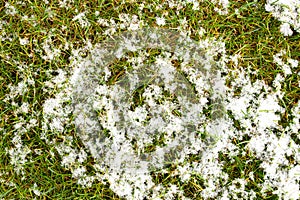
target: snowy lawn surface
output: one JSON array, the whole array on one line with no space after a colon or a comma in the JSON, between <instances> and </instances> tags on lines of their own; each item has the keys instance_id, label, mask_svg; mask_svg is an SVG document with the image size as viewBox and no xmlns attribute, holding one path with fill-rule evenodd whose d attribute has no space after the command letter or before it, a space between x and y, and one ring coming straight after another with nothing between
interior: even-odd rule
<instances>
[{"instance_id":1,"label":"snowy lawn surface","mask_svg":"<svg viewBox=\"0 0 300 200\"><path fill-rule=\"evenodd\" d=\"M112 1L42 0L37 1L25 0L15 1L0 1L0 199L127 199L132 200L157 199L300 199L300 43L300 0L235 1L219 0L116 0Z\"/></svg>"}]
</instances>

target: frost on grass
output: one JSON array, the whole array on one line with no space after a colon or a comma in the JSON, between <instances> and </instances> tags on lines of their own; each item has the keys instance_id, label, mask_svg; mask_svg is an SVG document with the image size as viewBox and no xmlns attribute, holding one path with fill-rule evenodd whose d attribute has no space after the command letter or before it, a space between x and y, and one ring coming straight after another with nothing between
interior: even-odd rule
<instances>
[{"instance_id":1,"label":"frost on grass","mask_svg":"<svg viewBox=\"0 0 300 200\"><path fill-rule=\"evenodd\" d=\"M80 25L83 29L84 28L90 26L90 24L87 19L84 12L83 13L79 13L79 14L73 17L72 21L77 21Z\"/></svg>"},{"instance_id":2,"label":"frost on grass","mask_svg":"<svg viewBox=\"0 0 300 200\"><path fill-rule=\"evenodd\" d=\"M166 198L172 198L176 194L183 197L183 193L174 186L155 185L149 173L152 170L164 170L166 153L178 169L177 173L183 182L187 182L195 174L199 174L204 180L205 187L201 193L203 198L215 198L221 194L224 198L236 198L240 195L254 199L256 194L253 190L245 191L244 189L248 183L242 179L237 179L228 186L224 186L221 182L227 182L229 177L222 169L223 163L218 160L219 153L227 154L231 157L239 155L239 148L230 141L240 140L246 135L251 138L247 147L257 158L263 160L269 158L260 165L266 170L265 183L261 185L261 193L269 192L268 188L279 196L298 195L296 188L291 195L281 184L283 180L282 176L289 177L289 184L293 188L300 180L287 174L296 173L297 168L287 169L280 165L285 152L290 152L288 156L295 155L294 167L300 161L295 149L299 147L291 138L284 134L279 137L270 130L277 129L283 131L278 122L284 110L278 103L282 95L279 89L284 78L278 76L273 83L277 86L275 91L262 81L251 82L248 75L251 71L238 69L230 71L234 79L227 77L231 82L231 87L225 86L225 80L219 72L229 73L225 63L231 59L238 67L238 56L226 57L223 43L211 40L200 41L194 48L199 50L198 55L187 52L183 45L172 46L172 42L165 46L159 43L158 35L153 32L148 39L154 47L163 46L165 52L155 58L155 63L144 65L147 53L141 43L142 36L126 34L116 40L118 45L114 42L110 43L100 44L91 50L91 57L87 60L82 60L76 63L74 72L64 90L57 94L56 98L47 100L44 105L45 129L63 133L66 125L70 123L67 116L71 113L75 114L74 124L77 128L78 136L95 159L94 171L98 172L96 176L89 176L83 164L86 158L86 150L71 147L73 138L64 135L64 142L55 144L57 150L62 157L62 165L71 170L74 178L78 178L78 183L89 187L96 180L107 180L110 184L110 188L119 195L128 198L142 199L146 196L156 197L162 195ZM172 92L177 91L186 92L185 85L179 85L174 80L181 81L171 61L176 59L181 60L180 69L194 87L196 103L190 99L178 98L176 102L165 96L165 92ZM222 96L226 108L234 117L222 116L221 124L216 118L208 118L201 113L208 105L209 99L218 102ZM115 84L106 84L112 76L112 72L107 66L113 59L126 57L132 68L125 68L125 78L120 78ZM164 146L157 146L153 152L146 152L147 146L153 142L153 134L164 133ZM142 105L132 104L131 95L141 84L145 86L142 96L144 100ZM201 160L196 163L186 163L188 156L192 154L201 155ZM203 140L196 136L195 132L206 132L213 137ZM127 57L126 52L138 52L139 57ZM224 56L219 61L215 61L213 57L217 52ZM75 107L63 105L63 102L72 100ZM191 66L191 61L201 55L201 63L194 62ZM295 67L297 61L290 58L287 62ZM186 45L193 45L191 41L187 39L181 41ZM281 63L279 54L274 57L274 62ZM234 125L233 119L240 122L239 129ZM179 117L173 113L174 109L183 114ZM240 95L236 96L236 90L241 88ZM285 159L286 166L290 166L289 160ZM182 137L187 130L189 137ZM279 148L271 145L281 143ZM176 150L176 155L171 153L171 149ZM294 130L297 125L293 125L290 129ZM52 82L60 79L59 75ZM268 171L275 167L275 172ZM163 79L153 78L154 75ZM211 70L211 74L204 74ZM184 106L181 111L179 105ZM183 115L184 111L188 114Z\"/></svg>"},{"instance_id":3,"label":"frost on grass","mask_svg":"<svg viewBox=\"0 0 300 200\"><path fill-rule=\"evenodd\" d=\"M7 2L5 4L5 13L12 16L15 16L18 12L14 6Z\"/></svg>"},{"instance_id":4,"label":"frost on grass","mask_svg":"<svg viewBox=\"0 0 300 200\"><path fill-rule=\"evenodd\" d=\"M108 20L109 19L104 19L100 17L97 19L97 23L101 26L106 28L106 29L103 34L109 36L113 36L117 31L118 30L130 30L134 31L139 29L143 27L145 23L144 21L140 19L140 16L128 14L129 13L120 13L118 16L120 21L119 23L117 22L112 18Z\"/></svg>"},{"instance_id":5,"label":"frost on grass","mask_svg":"<svg viewBox=\"0 0 300 200\"><path fill-rule=\"evenodd\" d=\"M102 43L90 49L90 56L86 59L74 59L73 65L74 69L72 76L64 82L64 75L62 71L50 82L55 85L63 85L55 97L46 101L44 105L44 130L43 137L49 145L53 145L62 158L62 165L71 171L80 184L86 187L92 186L94 181L108 181L112 190L120 196L128 199L159 198L171 199L177 197L184 198L185 194L175 185L163 185L154 183L150 172L169 173L165 162L168 158L176 167L175 174L184 184L196 175L202 176L204 183L201 197L205 199L215 198L232 199L257 199L257 191L263 196L272 193L284 199L297 199L299 195L299 167L300 156L298 151L299 147L291 136L295 134L299 139L299 103L292 110L294 117L290 125L284 128L279 124L280 116L286 111L280 104L284 93L281 91L285 77L297 67L298 61L290 58L283 59L285 52L283 51L274 56L274 62L282 68L283 76L277 74L272 87L267 85L262 80L250 81L251 69L242 69L238 67L239 55L226 56L224 43L210 39L202 40L190 49L196 50L194 54L183 48L196 43L181 35L176 42L180 41L177 46L172 43L159 43L159 34L153 32L148 39L152 45L163 46L161 54L154 57L154 62L146 63L150 53L144 50L146 42L142 42L142 35L124 35L113 42ZM232 180L222 167L226 164L218 158L220 153L227 155L233 163L235 156L243 156L249 153L262 162L259 166L264 172L263 182L258 185L259 191L248 188L255 176L249 174L249 178L236 178ZM113 71L107 65L124 57L131 67L124 67L123 76L114 81ZM73 146L74 138L66 133L71 124L75 125L79 137L86 148L81 148ZM195 91L193 96L179 95L178 91L187 94L186 85L177 83L184 80L176 74L180 70ZM89 153L94 157L95 163L92 167L96 175L90 175L84 163ZM149 152L149 145L154 142L154 135L163 136L164 140ZM133 103L132 97L137 87L142 91L140 104ZM64 141L53 140L46 131L57 132ZM244 149L238 146L233 142L243 140L243 138L249 138ZM212 102L216 103L210 118L202 112L214 104ZM201 156L197 162L188 162L189 155ZM236 69L228 69L226 65L228 61L234 62ZM179 68L174 68L172 61L179 60ZM196 136L202 133L209 133L205 139ZM218 108L231 114L218 114ZM177 93L176 98L166 94L173 92ZM139 56L129 56L127 52L134 52ZM218 61L214 59L217 54L222 55ZM73 121L69 118L72 113L75 117ZM181 137L183 133L188 133L188 137ZM64 102L74 102L68 105Z\"/></svg>"},{"instance_id":6,"label":"frost on grass","mask_svg":"<svg viewBox=\"0 0 300 200\"><path fill-rule=\"evenodd\" d=\"M298 60L297 60L290 58L285 59L284 57L287 57L287 52L285 50L281 50L281 51L273 56L274 62L277 66L279 66L282 71L285 77L286 76L293 74L293 73L298 66L299 64Z\"/></svg>"},{"instance_id":7,"label":"frost on grass","mask_svg":"<svg viewBox=\"0 0 300 200\"><path fill-rule=\"evenodd\" d=\"M185 199L186 194L183 187L195 184L201 189L195 198L212 199L250 199L269 198L270 194L275 194L281 199L299 199L299 176L300 104L296 101L291 110L291 122L283 128L279 122L286 111L282 106L285 83L298 69L299 65L296 59L289 58L284 50L272 56L279 72L270 87L261 80L251 80L252 69L240 69L237 55L226 56L224 43L212 39L200 40L191 52L183 47L195 44L186 37L191 35L188 18L181 14L187 9L200 10L201 0L170 0L157 3L153 0L149 5L139 4L137 14L118 13L118 18L104 19L101 9L94 11L97 22L103 29L104 35L115 38L120 43L110 52L106 52L102 43L93 47L88 39L84 48L73 49L73 41L58 44L54 29L42 31L41 44L27 33L17 37L7 29L9 22L0 21L1 41L10 42L15 41L25 49L34 44L32 50L48 63L53 63L61 57L63 51L67 49L71 52L69 69L74 69L71 73L65 69L49 70L47 76L54 71L56 75L43 83L42 96L48 98L37 103L43 103L43 109L33 110L38 106L30 101L31 92L35 95L40 96L35 87L43 79L34 79L30 71L30 67L23 63L17 63L7 55L2 57L17 65L20 80L6 86L8 90L3 99L15 119L4 118L2 122L14 124L0 128L1 135L9 139L6 155L14 171L23 180L29 177L26 167L35 161L33 155L43 155L42 149L34 149L24 138L29 134L35 133L49 145L50 159L59 154L61 158L61 165L70 171L79 184L85 187L92 187L97 181L108 182L111 189L121 197L129 199ZM128 40L114 37L121 30L137 31L146 26L143 7L155 14L154 21L161 27L171 22L168 10L172 9L179 18L177 27L181 34L178 48L165 48L157 55L149 55L149 51L144 49L140 40ZM287 36L299 31L299 1L270 1L266 5L266 9L282 22L280 31ZM256 171L233 178L225 168L228 163L235 165L235 158L251 155L258 162ZM39 20L37 15L24 12L11 2L3 4L3 12L10 17L19 17L22 22L37 26ZM90 16L92 10L79 8L70 20L83 28L92 28ZM100 59L110 54L115 61L126 60L123 70L117 72ZM225 0L212 0L216 11L225 15L230 2ZM152 173L154 171L172 178L172 183L157 183ZM0 171L0 181L3 185L17 187L9 178L10 173ZM37 196L43 196L42 184L31 183L30 191ZM60 0L57 5L71 11L75 5L74 0ZM44 12L51 18L59 18L58 10L47 8ZM226 61L234 62L235 69L227 69ZM77 104L79 95L90 104ZM200 186L193 181L200 176L204 183ZM80 56L83 51L92 54L86 59ZM191 155L197 155L199 160L189 161ZM226 155L228 160L220 160L220 154ZM88 86L80 82L92 79ZM200 27L199 35L203 35L206 31ZM68 30L67 24L63 24L62 31ZM226 110L223 115L217 109ZM260 178L257 171L264 174ZM158 41L154 34L152 40ZM84 145L78 144L78 138ZM21 1L15 4L24 5ZM91 154L94 160L89 161ZM187 132L190 137L184 137ZM49 1L43 1L49 5Z\"/></svg>"},{"instance_id":8,"label":"frost on grass","mask_svg":"<svg viewBox=\"0 0 300 200\"><path fill-rule=\"evenodd\" d=\"M92 47L90 43L83 49L72 50L72 76L68 77L66 71L58 69L55 76L45 83L45 90L57 90L54 97L46 99L44 103L41 138L61 156L61 165L72 172L72 176L82 186L91 187L95 181L109 182L112 190L117 194L128 199L141 199L145 197L170 199L178 197L183 199L185 195L178 185L170 184L155 184L149 169L169 173L165 168L164 155L168 146L176 150L176 155L169 157L176 168L172 176L178 176L180 183L187 183L196 176L202 176L204 184L201 196L205 199L223 197L221 198L238 199L241 195L246 199L255 199L257 191L247 189L251 182L246 178L236 178L232 180L223 168L225 163L219 159L219 153L226 154L231 160L250 151L256 159L262 161L259 166L264 172L263 182L259 184L260 192L263 196L272 193L287 199L296 199L299 195L299 145L294 142L295 136L299 139L299 103L292 109L293 119L290 125L284 128L278 123L281 114L285 111L280 104L283 94L282 90L284 80L298 67L298 60L287 58L285 50L273 56L275 61L282 73L278 73L271 88L260 80L250 81L251 68L243 70L238 67L239 55L226 56L224 43L211 39L201 40L197 44L182 35L175 40L171 40L170 46L165 48L160 54L153 57L153 62L147 63L149 52L145 51L138 36L133 40L118 38L118 46L113 42ZM11 148L7 149L7 153L16 172L22 174L26 163L30 161L32 150L20 141L25 132L36 125L36 119L25 120L20 118L19 123L15 123ZM14 99L27 93L34 81L24 75L24 79L14 86L8 85L10 91L3 100L16 107L16 113L29 114L32 106L25 102L18 104ZM124 72L125 78L120 78L114 82L113 70L105 66L112 61L100 59L110 55L116 59L125 58L130 65ZM211 112L211 118L201 112L213 105L212 101L218 104L220 99L223 103L221 108L230 112L230 116L224 115L220 124L218 113ZM130 104L131 100L127 92L134 92L140 85L140 79L144 81L141 96L142 100L141 104ZM179 99L187 95L180 95L178 91L186 94L185 85L181 75L176 75L179 69L193 87L194 92L193 98ZM155 150L148 151L149 144L153 143L153 135L162 132L164 137L163 144L158 144ZM75 138L70 133L73 124L77 127L77 136L85 143L86 148L74 144ZM92 176L86 164L88 154L94 155L95 163L92 169L96 172ZM246 137L250 138L244 150L232 142ZM78 97L88 101L87 107L83 104L69 104ZM78 52L83 50L89 51L91 55L88 59L81 58ZM214 137L200 138L190 133L194 131L200 134L205 132ZM188 157L193 154L201 157L197 162L189 162ZM229 70L226 66L227 61L233 61L237 69ZM175 137L189 130L189 138ZM104 129L108 134L104 137L95 134ZM109 152L102 152L98 145L106 144L105 149ZM172 41L182 41L183 45L171 45ZM148 40L159 41L154 33ZM177 99L167 94L177 91ZM129 56L126 52L134 52L139 56ZM26 70L26 66L19 64L20 71ZM117 128L126 126L127 130L122 132ZM180 64L176 69L173 64L175 60ZM196 53L192 54L185 45L190 47ZM221 54L220 60L215 60L215 55ZM181 149L177 150L181 141L184 141ZM225 86L225 81L229 82L230 87ZM75 121L70 117L75 113ZM93 111L92 116L86 111ZM239 128L234 124L239 121ZM88 109L82 111L80 106ZM157 47L165 43L157 43ZM157 77L152 80L152 74ZM217 106L212 110L217 112ZM221 73L230 75L225 77ZM85 84L88 79L90 85ZM161 117L158 113L165 113ZM78 128L81 124L84 129Z\"/></svg>"},{"instance_id":9,"label":"frost on grass","mask_svg":"<svg viewBox=\"0 0 300 200\"><path fill-rule=\"evenodd\" d=\"M49 33L48 37L45 40L42 44L42 48L44 51L46 55L44 55L41 57L45 60L53 60L58 57L60 56L61 50L59 48L55 48L53 45L53 42L51 38L52 34L53 33Z\"/></svg>"},{"instance_id":10,"label":"frost on grass","mask_svg":"<svg viewBox=\"0 0 300 200\"><path fill-rule=\"evenodd\" d=\"M108 169L113 170L129 171L133 168L135 174L140 167L141 172L150 165L155 168L163 166L164 157L172 155L171 150L175 150L182 163L185 157L185 153L176 151L176 147L186 144L185 140L190 140L197 129L191 123L189 128L185 127L193 120L200 122L199 114L207 101L192 103L191 99L195 100L190 90L171 63L171 53L164 58L158 56L154 65L145 66L141 65L132 71L126 70L125 74L130 74L114 85L101 84L97 88L98 84L105 81L107 69L105 67L112 60L123 57L126 51L137 52L141 49L150 48L161 48L165 50L174 51L175 56L182 56L183 60L182 71L187 73L188 78L195 76L191 81L202 98L207 98L199 92L208 92L210 88L209 84L214 85L214 81L219 81L220 77L215 77L215 64L210 54L203 49L197 50L197 46L190 41L183 38L176 38L177 44L167 37L174 36L172 32L165 31L161 33L150 30L142 30L142 31L124 34L113 43L109 42L102 44L92 52L92 57L84 63L81 73L74 86L75 122L82 141L88 146L94 157L101 161L102 165L107 165ZM154 139L152 135L156 137L157 133L165 133L166 149L171 148L164 153L164 148L157 148L152 155L145 155L142 148ZM132 110L131 97L135 89L141 86L146 86L143 96L145 104ZM203 62L194 65L201 65L201 69L190 69L186 65L191 61L191 56ZM178 103L171 102L163 97L162 92L170 92L176 96ZM133 154L131 144L135 138L138 147L137 152L140 157L146 157L141 161ZM99 131L109 133L113 140L111 144ZM190 55L191 51L186 49L185 45L195 49L198 54ZM175 116L172 112L177 109L181 116ZM216 97L212 95L211 99L218 99L219 93ZM199 113L192 109L197 107ZM97 77L97 74L104 74L103 76ZM165 113L163 119L160 113ZM214 70L212 74L207 70ZM98 117L95 111L100 112ZM206 69L205 73L200 71ZM150 159L150 163L145 162ZM204 83L201 85L197 82Z\"/></svg>"},{"instance_id":11,"label":"frost on grass","mask_svg":"<svg viewBox=\"0 0 300 200\"><path fill-rule=\"evenodd\" d=\"M300 31L300 2L297 0L268 0L266 3L265 7L266 11L271 12L273 16L281 22L280 31L284 36L292 36L294 31L299 33Z\"/></svg>"},{"instance_id":12,"label":"frost on grass","mask_svg":"<svg viewBox=\"0 0 300 200\"><path fill-rule=\"evenodd\" d=\"M78 63L69 84L52 99L48 99L44 105L44 130L52 131L63 133L71 107L62 104L72 98L75 117L73 122L76 126L79 137L96 160L95 170L107 173L103 178L109 180L111 187L118 195L132 198L141 199L149 193L154 184L149 171L162 169L166 165L166 161L179 164L184 162L188 154L195 154L209 147L210 143L221 137L214 126L222 127L220 115L213 113L215 117L207 118L200 113L209 107L209 98L212 107L220 104L224 80L220 77L221 70L217 70L224 61L214 61L214 55L225 53L224 44L210 39L197 43L175 32L150 29L138 31L134 33L128 32L115 39L98 45L91 51L91 57ZM111 85L107 84L112 72L106 67L112 60L124 57L126 52L136 52L142 55L148 54L143 50L147 48L158 48L167 52L155 57L156 62L146 65L138 60L146 60L142 57L130 58L135 69L126 69L127 76L120 79L118 83ZM79 149L68 148L68 144L72 144L72 138L68 137L69 142L65 141L56 147L59 153L63 158L63 165L73 171L73 177L81 179L87 176L85 168L80 166L78 154ZM143 93L144 105L139 105L132 109L132 103L131 94L141 86L146 86ZM153 143L156 136L164 136L164 146L157 146L155 150L150 153L146 153L146 146ZM212 136L206 140L200 139L197 135L197 131L206 131L199 123L207 124ZM171 62L176 59L180 59L182 75L181 76ZM186 84L183 75L189 79L191 86ZM185 173L183 180L187 181L190 175ZM193 94L191 85L195 86L197 93ZM46 134L42 137L51 144ZM177 94L174 96L165 96L165 93ZM104 131L111 136L105 136ZM195 66L190 66L193 61ZM179 115L174 114L175 110ZM135 147L132 145L135 140ZM50 82L55 83L54 79Z\"/></svg>"},{"instance_id":13,"label":"frost on grass","mask_svg":"<svg viewBox=\"0 0 300 200\"><path fill-rule=\"evenodd\" d=\"M223 15L228 14L228 8L230 4L228 0L211 0L212 3L216 5L214 6L216 6L214 10L220 14Z\"/></svg>"}]
</instances>

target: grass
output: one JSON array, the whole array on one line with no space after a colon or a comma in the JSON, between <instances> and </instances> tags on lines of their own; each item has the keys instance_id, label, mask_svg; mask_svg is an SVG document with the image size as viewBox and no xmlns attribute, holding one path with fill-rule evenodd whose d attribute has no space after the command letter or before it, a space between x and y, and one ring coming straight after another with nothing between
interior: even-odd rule
<instances>
[{"instance_id":1,"label":"grass","mask_svg":"<svg viewBox=\"0 0 300 200\"><path fill-rule=\"evenodd\" d=\"M137 16L150 26L156 26L155 17L167 14L165 28L175 28L180 25L180 20L186 18L187 22L186 29L191 32L191 37L195 40L212 37L225 41L228 55L239 54L241 57L239 67L257 69L258 73L252 77L253 81L259 79L271 84L277 74L282 72L273 62L273 56L282 49L287 49L289 56L299 60L300 53L299 34L295 34L290 37L284 37L279 31L280 23L264 10L264 0L256 3L238 0L231 2L228 15L218 15L214 10L214 5L208 1L200 2L200 10L196 11L192 10L192 5L188 5L179 11L164 5L160 10L154 11L146 6L143 11L139 11L139 5L133 1L127 1L123 4L119 1L75 1L69 9L59 7L58 1L50 1L48 5L41 1L34 1L26 0L23 6L16 1L7 1L19 11L13 16L6 14L5 1L0 1L0 22L6 22L0 31L0 66L0 199L70 199L122 199L109 189L109 184L95 182L91 188L84 188L77 184L70 171L61 166L61 159L54 147L47 144L38 136L42 129L42 123L43 118L42 107L45 100L55 96L55 89L46 89L45 82L54 77L50 70L63 69L69 70L70 58L73 49L83 48L82 54L86 53L84 49L88 40L93 44L99 43L108 37L102 33L108 28L99 25L94 11L99 11L101 18L112 19L119 23L119 13L126 13ZM241 177L249 179L249 172L254 171L254 178L246 190L252 189L257 192L257 199L277 199L276 195L269 193L266 197L260 194L260 184L263 180L264 172L259 168L260 162L250 154L238 156L232 160L226 155L220 154L219 159L226 164L222 167L230 176L229 180ZM29 159L24 166L24 174L17 174L10 162L8 151L13 144L12 139L16 131L14 125L21 122L27 122L33 118L37 118L37 125L22 134L21 142L33 151L28 155ZM300 97L299 80L299 67L294 74L287 77L283 87L284 97L281 103L286 110L280 123L287 124L292 118L290 114L292 108L297 102ZM179 183L176 175L172 176L160 173L152 175L155 183L165 185L172 183L179 186L187 196L193 199L198 199L201 191L205 188L201 176L195 175L186 183ZM17 95L10 101L4 101L6 94L10 93L10 85L16 85L26 78L32 78L36 82L22 95ZM51 62L42 58L45 53L42 48L45 39L51 37L51 45L60 49L61 54ZM86 11L86 17L90 23L90 27L81 27L76 21L72 21L73 16ZM17 107L11 102L14 102L20 106L22 102L28 102L30 106L30 112L26 114L17 112ZM83 145L76 135L74 129L70 128L67 134L74 137L74 145L82 148ZM37 183L41 196L36 196L31 188ZM84 164L89 167L94 163L93 159L90 154ZM25 46L20 45L19 38L29 38L29 43ZM201 26L207 31L202 37L197 31ZM160 5L160 1L148 1L144 4ZM56 13L51 18L47 11L48 7ZM29 18L34 15L34 19L27 21L22 19L26 14ZM242 141L235 141L237 145L247 142L247 138ZM234 64L230 61L229 67L235 69ZM174 170L171 165L168 171L172 174ZM196 161L202 157L196 157L189 158ZM65 140L64 136L60 134L59 139ZM235 9L239 9L239 14L235 14ZM72 47L64 49L65 44ZM117 65L116 75L120 70ZM117 28L117 32L124 31ZM57 138L53 132L53 138ZM93 169L89 173L94 174ZM2 39L7 37L11 39Z\"/></svg>"}]
</instances>

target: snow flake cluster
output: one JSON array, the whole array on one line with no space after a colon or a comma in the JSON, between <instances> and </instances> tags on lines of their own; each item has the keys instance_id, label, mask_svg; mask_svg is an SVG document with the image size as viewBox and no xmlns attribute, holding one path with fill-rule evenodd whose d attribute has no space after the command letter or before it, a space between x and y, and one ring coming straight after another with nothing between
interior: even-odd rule
<instances>
[{"instance_id":1,"label":"snow flake cluster","mask_svg":"<svg viewBox=\"0 0 300 200\"><path fill-rule=\"evenodd\" d=\"M265 7L266 11L271 12L273 16L281 22L280 31L284 36L289 36L293 35L294 31L298 33L300 32L300 2L297 0L267 0Z\"/></svg>"}]
</instances>

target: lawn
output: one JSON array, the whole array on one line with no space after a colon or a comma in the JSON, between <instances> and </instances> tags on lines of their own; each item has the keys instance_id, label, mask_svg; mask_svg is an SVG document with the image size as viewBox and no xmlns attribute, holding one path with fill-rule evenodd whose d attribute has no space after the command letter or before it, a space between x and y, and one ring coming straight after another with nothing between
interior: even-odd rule
<instances>
[{"instance_id":1,"label":"lawn","mask_svg":"<svg viewBox=\"0 0 300 200\"><path fill-rule=\"evenodd\" d=\"M0 4L0 199L211 199L300 199L300 64L300 0L283 1L205 0L115 0L111 1L97 0L2 0Z\"/></svg>"}]
</instances>

